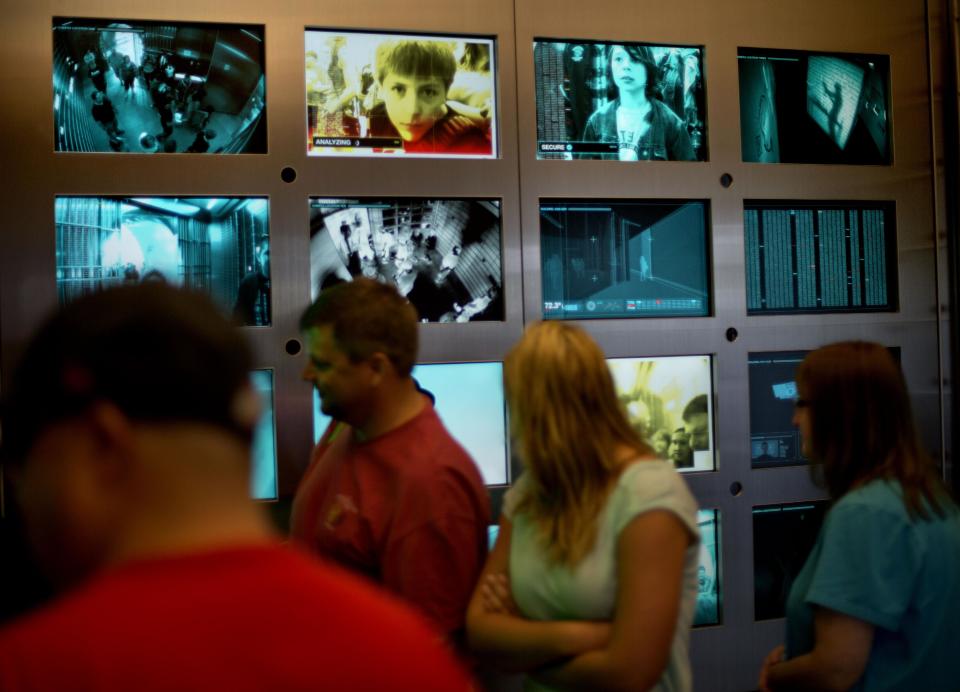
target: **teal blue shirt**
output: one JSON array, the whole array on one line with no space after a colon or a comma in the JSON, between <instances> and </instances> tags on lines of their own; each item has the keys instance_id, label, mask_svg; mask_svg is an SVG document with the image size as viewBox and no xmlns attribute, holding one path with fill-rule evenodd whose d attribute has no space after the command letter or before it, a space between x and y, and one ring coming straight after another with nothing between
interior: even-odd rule
<instances>
[{"instance_id":1,"label":"teal blue shirt","mask_svg":"<svg viewBox=\"0 0 960 692\"><path fill-rule=\"evenodd\" d=\"M902 501L900 484L879 479L847 493L830 510L810 556L792 586L786 605L786 647L788 659L810 652L814 645L814 606L824 607L874 625L874 640L864 674L853 689L873 692L883 690L960 690L960 514L953 505L945 519L933 514L931 521L910 518Z\"/></svg>"}]
</instances>

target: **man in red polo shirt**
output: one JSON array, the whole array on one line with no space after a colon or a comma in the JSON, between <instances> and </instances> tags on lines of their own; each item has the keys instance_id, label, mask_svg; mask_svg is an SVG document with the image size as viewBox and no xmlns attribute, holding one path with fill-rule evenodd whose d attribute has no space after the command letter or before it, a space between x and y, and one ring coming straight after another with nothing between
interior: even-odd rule
<instances>
[{"instance_id":1,"label":"man in red polo shirt","mask_svg":"<svg viewBox=\"0 0 960 692\"><path fill-rule=\"evenodd\" d=\"M334 419L320 441L294 499L291 524L293 538L319 554L368 577L422 611L454 645L460 644L466 608L485 559L490 511L485 487L475 463L445 429L428 396L419 390L411 375L417 352L417 316L414 307L392 287L364 278L326 288L300 319L310 358L303 376L317 388L323 412Z\"/></svg>"},{"instance_id":2,"label":"man in red polo shirt","mask_svg":"<svg viewBox=\"0 0 960 692\"><path fill-rule=\"evenodd\" d=\"M209 300L151 282L87 296L70 305L40 329L7 387L3 416L3 461L13 467L17 495L39 560L67 590L62 597L0 630L0 692L39 690L167 692L354 690L469 691L469 682L434 633L416 614L354 577L280 545L263 510L248 497L251 436L259 415L258 399L248 380L253 358L245 344Z\"/></svg>"}]
</instances>

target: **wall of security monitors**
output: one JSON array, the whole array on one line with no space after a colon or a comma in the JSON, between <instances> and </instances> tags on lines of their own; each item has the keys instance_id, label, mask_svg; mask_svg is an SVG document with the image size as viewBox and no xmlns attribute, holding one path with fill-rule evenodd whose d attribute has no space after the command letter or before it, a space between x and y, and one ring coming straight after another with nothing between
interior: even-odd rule
<instances>
[{"instance_id":1,"label":"wall of security monitors","mask_svg":"<svg viewBox=\"0 0 960 692\"><path fill-rule=\"evenodd\" d=\"M928 445L939 456L941 399L928 385L939 377L926 61L924 38L895 30L924 21L924 2L913 0L880 8L861 0L842 11L826 1L708 7L701 3L598 2L490 0L411 16L409 3L376 3L378 8L323 8L300 1L280 20L245 0L228 13L208 2L179 15L103 2L66 17L39 5L14 21L38 49L24 65L20 111L48 115L48 124L21 128L15 159L34 168L36 180L11 184L24 203L5 224L1 297L4 371L45 309L108 286L156 280L204 290L248 335L259 357L251 379L265 406L254 444L251 497L287 502L327 421L300 373L296 319L308 302L333 285L362 275L392 284L415 305L421 320L421 361L413 374L434 395L439 416L479 464L496 504L517 473L502 385L502 359L526 323L540 319L576 320L600 342L628 417L660 456L672 461L700 500L703 538L693 654L696 672L726 690L753 685L754 665L729 665L730 637L761 657L777 640L784 599L825 514L825 493L811 482L802 439L791 422L796 368L806 352L830 341L865 337L893 348L904 370ZM874 15L871 25L831 17L839 11Z\"/></svg>"}]
</instances>

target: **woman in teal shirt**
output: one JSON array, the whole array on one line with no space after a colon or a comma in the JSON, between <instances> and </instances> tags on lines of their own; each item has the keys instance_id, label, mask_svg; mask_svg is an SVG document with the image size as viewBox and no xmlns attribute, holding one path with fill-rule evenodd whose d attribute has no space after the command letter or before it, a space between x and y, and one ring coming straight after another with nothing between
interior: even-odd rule
<instances>
[{"instance_id":1,"label":"woman in teal shirt","mask_svg":"<svg viewBox=\"0 0 960 692\"><path fill-rule=\"evenodd\" d=\"M505 497L499 535L469 607L467 617L468 640L475 653L509 670L528 672L526 690L660 690L666 692L688 692L692 687L688 652L689 634L697 597L699 539L696 502L672 464L657 458L629 423L617 397L603 352L582 329L558 321L533 324L503 363L512 430L526 469Z\"/></svg>"},{"instance_id":2,"label":"woman in teal shirt","mask_svg":"<svg viewBox=\"0 0 960 692\"><path fill-rule=\"evenodd\" d=\"M765 660L760 677L761 690L855 689L860 690L960 690L960 513L938 478L936 466L920 447L906 388L898 366L885 346L862 342L845 342L824 347L808 355L798 369L794 423L799 427L805 455L818 465L833 502L812 552L793 585L787 601L786 646L775 649Z\"/></svg>"}]
</instances>

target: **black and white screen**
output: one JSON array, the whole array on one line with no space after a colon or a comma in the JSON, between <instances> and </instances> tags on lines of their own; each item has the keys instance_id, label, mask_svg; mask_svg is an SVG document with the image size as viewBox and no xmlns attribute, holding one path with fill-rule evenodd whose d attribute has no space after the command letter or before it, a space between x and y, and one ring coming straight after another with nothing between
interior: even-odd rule
<instances>
[{"instance_id":1,"label":"black and white screen","mask_svg":"<svg viewBox=\"0 0 960 692\"><path fill-rule=\"evenodd\" d=\"M707 220L708 210L706 201L598 201L542 200L540 206L540 237L543 319L583 319L684 316L707 316L710 312L710 304Z\"/></svg>"},{"instance_id":2,"label":"black and white screen","mask_svg":"<svg viewBox=\"0 0 960 692\"><path fill-rule=\"evenodd\" d=\"M754 575L754 612L756 621L783 617L788 594L793 583L806 561L817 539L828 505L826 501L759 506L753 507Z\"/></svg>"},{"instance_id":3,"label":"black and white screen","mask_svg":"<svg viewBox=\"0 0 960 692\"><path fill-rule=\"evenodd\" d=\"M535 39L534 48L538 148L536 157L543 159L676 160L707 161L706 119L702 46L660 45L560 39Z\"/></svg>"},{"instance_id":4,"label":"black and white screen","mask_svg":"<svg viewBox=\"0 0 960 692\"><path fill-rule=\"evenodd\" d=\"M893 202L783 201L748 201L744 201L744 235L748 314L812 312L858 312L895 310L897 303L897 280L895 211Z\"/></svg>"},{"instance_id":5,"label":"black and white screen","mask_svg":"<svg viewBox=\"0 0 960 692\"><path fill-rule=\"evenodd\" d=\"M268 203L265 198L209 197L58 197L55 203L57 292L61 305L89 292L116 285L149 281L160 281L208 293L215 302L241 326L270 326L271 320Z\"/></svg>"},{"instance_id":6,"label":"black and white screen","mask_svg":"<svg viewBox=\"0 0 960 692\"><path fill-rule=\"evenodd\" d=\"M55 18L53 22L53 102L56 152L205 153L266 153L264 26L109 19Z\"/></svg>"},{"instance_id":7,"label":"black and white screen","mask_svg":"<svg viewBox=\"0 0 960 692\"><path fill-rule=\"evenodd\" d=\"M361 276L391 284L415 306L421 321L438 322L460 322L504 319L501 259L501 217L499 200L405 199L338 199L310 198L310 233L311 298L315 299L326 287Z\"/></svg>"},{"instance_id":8,"label":"black and white screen","mask_svg":"<svg viewBox=\"0 0 960 692\"><path fill-rule=\"evenodd\" d=\"M891 160L888 87L889 81L889 57L881 55L831 54L739 47L738 52L742 161L768 163L876 164L889 164Z\"/></svg>"}]
</instances>

